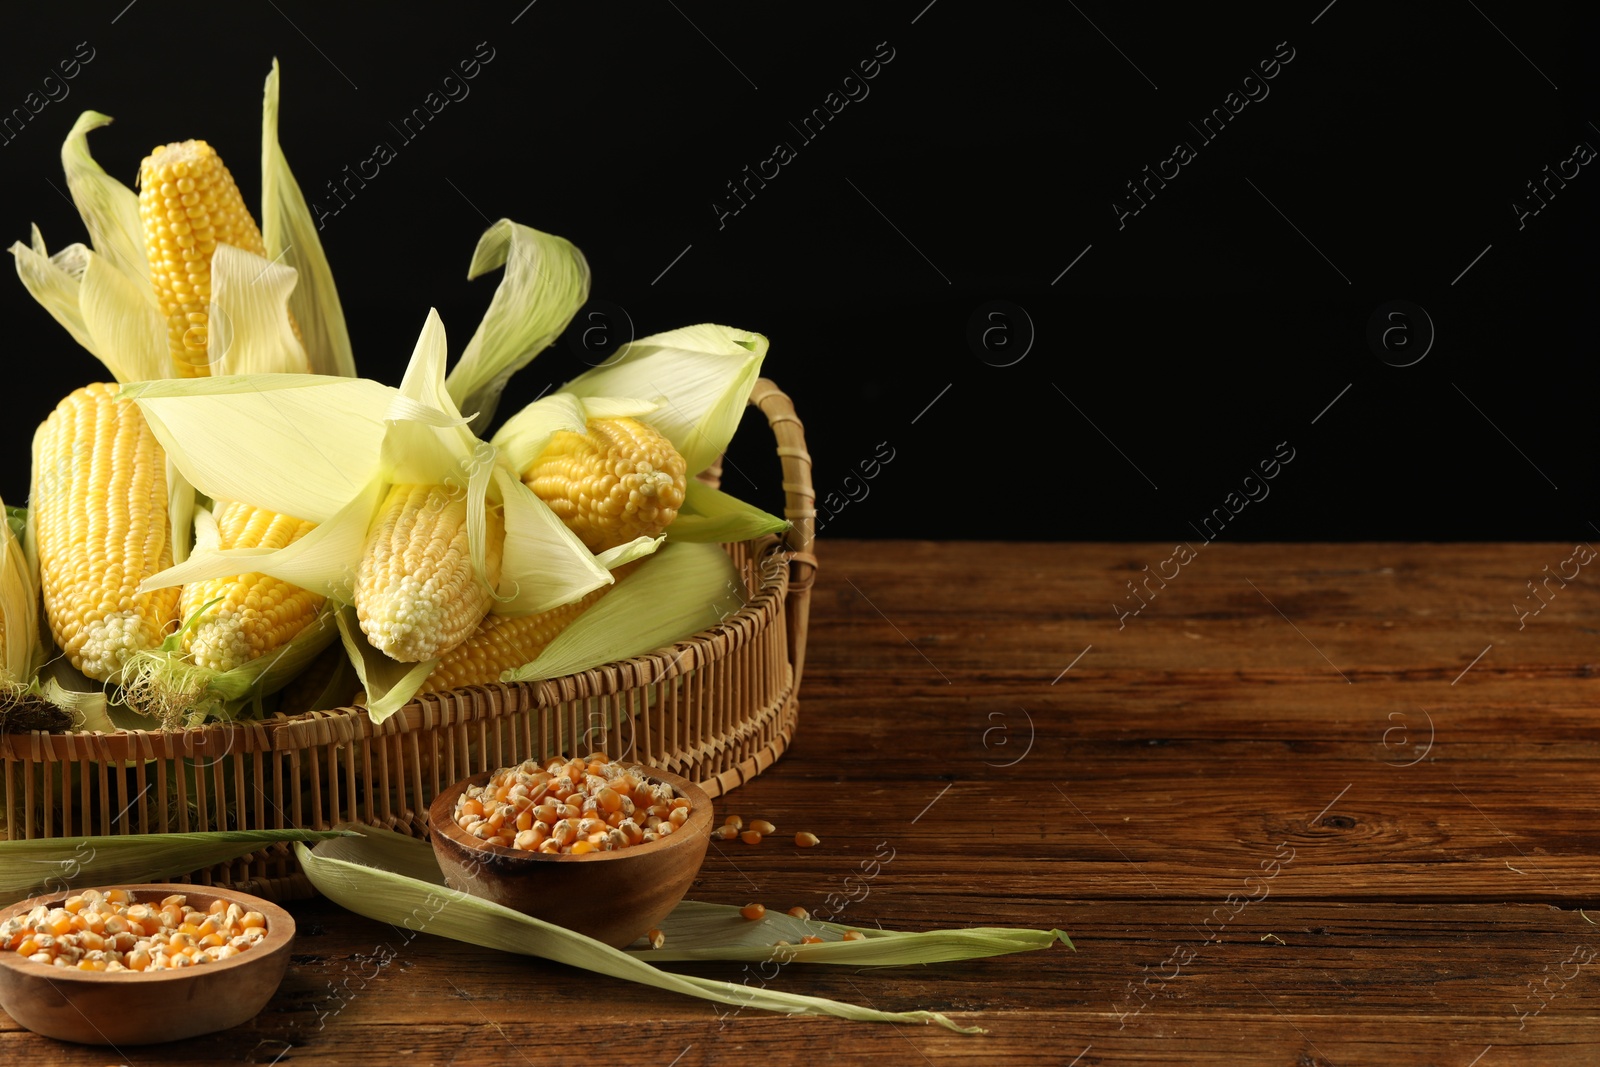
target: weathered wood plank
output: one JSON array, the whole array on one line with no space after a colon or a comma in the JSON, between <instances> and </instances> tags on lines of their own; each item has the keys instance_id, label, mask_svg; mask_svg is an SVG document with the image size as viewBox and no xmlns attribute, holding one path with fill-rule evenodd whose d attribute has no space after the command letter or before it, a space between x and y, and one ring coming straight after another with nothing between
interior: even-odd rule
<instances>
[{"instance_id":1,"label":"weathered wood plank","mask_svg":"<svg viewBox=\"0 0 1600 1067\"><path fill-rule=\"evenodd\" d=\"M176 1046L113 1052L39 1040L0 1015L0 1063L344 1064L378 1058L427 1064L537 1062L553 1053L641 1065L890 1061L970 1063L1404 1065L1590 1064L1600 1059L1600 932L1581 909L1600 895L1600 834L1592 828L1600 766L1595 607L1589 574L1545 588L1549 606L1521 621L1511 608L1545 565L1555 571L1572 545L1208 545L1121 630L1111 606L1128 581L1172 554L1172 545L976 545L881 542L823 544L799 734L778 766L716 803L720 813L770 818L781 832L758 846L715 843L690 895L724 903L797 904L853 922L903 929L988 924L1063 928L1076 945L988 960L889 970L697 965L685 971L903 1010L929 1007L990 1031L986 1036L738 1011L550 964L399 931L313 900L292 905L303 926L294 967L270 1007L247 1027ZM804 851L788 841L801 828L823 841Z\"/></svg>"}]
</instances>

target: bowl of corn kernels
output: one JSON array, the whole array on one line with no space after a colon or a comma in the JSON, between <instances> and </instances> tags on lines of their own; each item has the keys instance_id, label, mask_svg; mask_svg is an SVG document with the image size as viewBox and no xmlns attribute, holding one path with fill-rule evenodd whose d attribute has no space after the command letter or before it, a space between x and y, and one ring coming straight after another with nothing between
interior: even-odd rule
<instances>
[{"instance_id":1,"label":"bowl of corn kernels","mask_svg":"<svg viewBox=\"0 0 1600 1067\"><path fill-rule=\"evenodd\" d=\"M621 948L645 936L681 902L705 858L713 819L711 798L693 782L663 770L610 759L598 753L579 758L535 760L470 777L438 795L429 809L430 838L448 886Z\"/></svg>"},{"instance_id":2,"label":"bowl of corn kernels","mask_svg":"<svg viewBox=\"0 0 1600 1067\"><path fill-rule=\"evenodd\" d=\"M260 1012L275 993L286 971L296 926L288 912L268 901L247 894L192 885L152 884L70 890L34 897L0 910L0 1008L28 1030L60 1040L99 1045L149 1044L197 1036L240 1025Z\"/></svg>"}]
</instances>

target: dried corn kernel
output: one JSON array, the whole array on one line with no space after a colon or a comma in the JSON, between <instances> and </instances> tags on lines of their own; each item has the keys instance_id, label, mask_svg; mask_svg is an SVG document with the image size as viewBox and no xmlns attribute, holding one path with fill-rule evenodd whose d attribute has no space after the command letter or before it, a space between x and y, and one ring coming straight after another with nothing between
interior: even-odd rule
<instances>
[{"instance_id":1,"label":"dried corn kernel","mask_svg":"<svg viewBox=\"0 0 1600 1067\"><path fill-rule=\"evenodd\" d=\"M809 921L811 917L810 913L804 907L796 906L789 909L787 914L803 921Z\"/></svg>"},{"instance_id":2,"label":"dried corn kernel","mask_svg":"<svg viewBox=\"0 0 1600 1067\"><path fill-rule=\"evenodd\" d=\"M581 759L532 760L498 770L483 787L469 787L458 800L454 812L455 822L467 833L490 844L543 853L583 854L616 850L660 839L687 824L693 810L692 802L665 783L648 781L642 768L612 762L602 753L592 753Z\"/></svg>"},{"instance_id":3,"label":"dried corn kernel","mask_svg":"<svg viewBox=\"0 0 1600 1067\"><path fill-rule=\"evenodd\" d=\"M819 839L815 834L808 832L801 832L796 834L794 839L797 847L808 848L813 847L820 843Z\"/></svg>"},{"instance_id":4,"label":"dried corn kernel","mask_svg":"<svg viewBox=\"0 0 1600 1067\"><path fill-rule=\"evenodd\" d=\"M747 844L752 845L758 844L762 841L762 836L759 832L752 830L745 830L739 836L741 841Z\"/></svg>"},{"instance_id":5,"label":"dried corn kernel","mask_svg":"<svg viewBox=\"0 0 1600 1067\"><path fill-rule=\"evenodd\" d=\"M771 822L764 820L754 820L749 825L749 829L754 831L764 836L770 835L774 833L776 828Z\"/></svg>"},{"instance_id":6,"label":"dried corn kernel","mask_svg":"<svg viewBox=\"0 0 1600 1067\"><path fill-rule=\"evenodd\" d=\"M665 937L661 930L656 927L647 932L646 936L652 949L658 949L662 948L665 942Z\"/></svg>"},{"instance_id":7,"label":"dried corn kernel","mask_svg":"<svg viewBox=\"0 0 1600 1067\"><path fill-rule=\"evenodd\" d=\"M40 906L0 924L0 951L14 951L36 963L96 972L138 972L200 964L225 959L266 939L266 917L257 911L244 912L237 904L220 897L205 909L189 907L186 894L173 894L155 904L134 902L131 891L116 888L103 894L93 890L68 898L60 908Z\"/></svg>"},{"instance_id":8,"label":"dried corn kernel","mask_svg":"<svg viewBox=\"0 0 1600 1067\"><path fill-rule=\"evenodd\" d=\"M849 941L864 940L868 937L864 932L853 930L849 930L843 936L843 940Z\"/></svg>"},{"instance_id":9,"label":"dried corn kernel","mask_svg":"<svg viewBox=\"0 0 1600 1067\"><path fill-rule=\"evenodd\" d=\"M766 911L765 905L758 903L750 903L740 909L740 913L746 920L753 921L758 921L764 918Z\"/></svg>"}]
</instances>

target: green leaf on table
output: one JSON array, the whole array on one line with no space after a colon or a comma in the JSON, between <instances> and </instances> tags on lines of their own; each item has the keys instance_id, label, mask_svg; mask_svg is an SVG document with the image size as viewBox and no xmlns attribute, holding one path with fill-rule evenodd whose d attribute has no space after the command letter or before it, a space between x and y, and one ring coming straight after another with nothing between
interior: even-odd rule
<instances>
[{"instance_id":1,"label":"green leaf on table","mask_svg":"<svg viewBox=\"0 0 1600 1067\"><path fill-rule=\"evenodd\" d=\"M275 843L319 841L356 835L354 831L286 829L114 835L0 840L0 901L11 903L31 896L93 886L126 886L159 881L236 859Z\"/></svg>"},{"instance_id":2,"label":"green leaf on table","mask_svg":"<svg viewBox=\"0 0 1600 1067\"><path fill-rule=\"evenodd\" d=\"M481 946L549 959L591 971L719 1003L794 1014L830 1015L856 1021L935 1023L960 1033L983 1033L982 1027L961 1027L938 1011L886 1012L834 1000L672 973L645 961L671 959L663 950L618 950L583 935L446 887L429 843L392 831L362 826L360 836L295 848L303 869L317 890L343 907L369 918ZM804 947L831 951L792 957L798 961L899 965L964 959L1047 947L1066 937L1058 931L982 929L903 934L869 930L867 940ZM729 930L728 913L738 917L738 909L684 901L660 927L683 941L678 959L751 960L783 959L788 950L751 944L757 925L738 918L746 929L735 935ZM807 929L842 931L852 929L837 924L807 923ZM420 928L409 925L419 913L428 916Z\"/></svg>"}]
</instances>

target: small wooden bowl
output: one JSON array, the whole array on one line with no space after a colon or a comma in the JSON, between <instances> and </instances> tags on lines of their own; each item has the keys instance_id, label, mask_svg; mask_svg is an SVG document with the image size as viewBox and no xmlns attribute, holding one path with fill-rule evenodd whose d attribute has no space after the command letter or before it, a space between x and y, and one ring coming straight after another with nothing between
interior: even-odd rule
<instances>
[{"instance_id":1,"label":"small wooden bowl","mask_svg":"<svg viewBox=\"0 0 1600 1067\"><path fill-rule=\"evenodd\" d=\"M0 952L0 1007L16 1022L36 1033L60 1040L93 1045L138 1045L180 1040L237 1026L257 1015L277 991L287 967L296 925L288 912L267 900L238 892L184 884L151 884L97 887L101 892L124 887L138 904L158 901L172 894L185 894L191 907L206 908L219 896L265 916L267 936L260 944L228 959L179 969L139 972L88 972L35 963L13 952ZM0 910L0 923L41 904L54 908L83 889L35 897Z\"/></svg>"},{"instance_id":2,"label":"small wooden bowl","mask_svg":"<svg viewBox=\"0 0 1600 1067\"><path fill-rule=\"evenodd\" d=\"M641 765L638 772L649 780L666 784L691 801L691 814L682 827L663 839L621 849L576 855L539 853L487 844L462 829L453 818L458 799L469 786L483 786L498 772L486 771L456 784L437 796L429 810L430 839L448 886L591 937L617 948L626 947L664 919L684 897L701 865L709 845L713 814L711 798L691 780Z\"/></svg>"}]
</instances>

